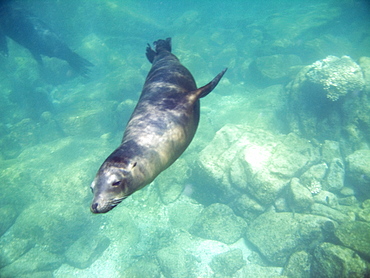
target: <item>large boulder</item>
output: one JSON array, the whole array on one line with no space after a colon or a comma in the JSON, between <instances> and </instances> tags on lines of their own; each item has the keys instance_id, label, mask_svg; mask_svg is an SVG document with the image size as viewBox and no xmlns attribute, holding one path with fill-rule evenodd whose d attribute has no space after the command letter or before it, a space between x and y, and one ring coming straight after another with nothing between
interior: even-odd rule
<instances>
[{"instance_id":1,"label":"large boulder","mask_svg":"<svg viewBox=\"0 0 370 278\"><path fill-rule=\"evenodd\" d=\"M247 193L251 197L264 206L272 204L289 182L289 180L300 172L318 157L318 150L313 147L308 141L301 139L292 134L284 135L275 135L271 133L244 125L227 125L217 132L215 137L211 143L200 153L199 162L201 169L202 180L206 180L221 193L219 197L220 201L227 202L233 200L242 194Z\"/></svg>"},{"instance_id":2,"label":"large boulder","mask_svg":"<svg viewBox=\"0 0 370 278\"><path fill-rule=\"evenodd\" d=\"M30 250L13 263L1 269L1 277L53 277L50 273L57 269L64 262L63 257L53 253L47 251L41 246L36 246ZM37 272L44 272L49 274L47 275L40 275L38 276Z\"/></svg>"},{"instance_id":3,"label":"large boulder","mask_svg":"<svg viewBox=\"0 0 370 278\"><path fill-rule=\"evenodd\" d=\"M287 264L284 269L284 274L289 277L302 278L310 278L311 256L311 255L304 251L300 251L291 255L289 259Z\"/></svg>"},{"instance_id":4,"label":"large boulder","mask_svg":"<svg viewBox=\"0 0 370 278\"><path fill-rule=\"evenodd\" d=\"M214 256L210 264L210 266L214 272L218 274L218 275L227 276L231 276L246 264L245 260L243 258L243 254L241 250L239 249L235 249L224 253Z\"/></svg>"},{"instance_id":5,"label":"large boulder","mask_svg":"<svg viewBox=\"0 0 370 278\"><path fill-rule=\"evenodd\" d=\"M346 222L339 225L335 232L336 236L343 245L356 251L360 254L370 260L370 223L363 222L359 221L352 221L350 222Z\"/></svg>"},{"instance_id":6,"label":"large boulder","mask_svg":"<svg viewBox=\"0 0 370 278\"><path fill-rule=\"evenodd\" d=\"M255 245L264 257L271 263L278 266L283 266L294 252L300 249L304 249L314 241L323 241L322 227L331 219L324 217L306 214L290 213L286 212L278 213L271 211L261 215L252 222L248 227L246 235L247 239L254 245Z\"/></svg>"},{"instance_id":7,"label":"large boulder","mask_svg":"<svg viewBox=\"0 0 370 278\"><path fill-rule=\"evenodd\" d=\"M264 56L256 58L255 62L251 65L257 78L255 79L261 79L260 82L277 83L283 83L289 80L290 77L294 71L296 66L303 64L301 60L297 55L293 55L275 54L276 55Z\"/></svg>"},{"instance_id":8,"label":"large boulder","mask_svg":"<svg viewBox=\"0 0 370 278\"><path fill-rule=\"evenodd\" d=\"M321 140L341 140L344 130L354 140L359 141L366 132L366 129L358 123L360 117L362 122L368 123L369 121L366 116L366 112L369 108L365 105L368 102L366 94L361 94L365 89L365 82L362 70L359 65L347 56L340 57L329 56L324 59L317 61L311 65L305 67L299 72L294 80L287 85L288 103L289 109L285 111L290 130L309 138L317 138ZM359 129L361 134L356 134Z\"/></svg>"},{"instance_id":9,"label":"large boulder","mask_svg":"<svg viewBox=\"0 0 370 278\"><path fill-rule=\"evenodd\" d=\"M311 277L356 277L360 278L365 277L366 271L366 263L352 250L346 247L340 246L325 242L315 248L311 270Z\"/></svg>"},{"instance_id":10,"label":"large boulder","mask_svg":"<svg viewBox=\"0 0 370 278\"><path fill-rule=\"evenodd\" d=\"M216 203L204 209L193 225L190 230L192 234L206 239L210 239L220 241L227 244L233 244L241 238L245 232L247 224L241 217L236 216L233 212L231 208L224 204Z\"/></svg>"},{"instance_id":11,"label":"large boulder","mask_svg":"<svg viewBox=\"0 0 370 278\"><path fill-rule=\"evenodd\" d=\"M176 246L170 246L160 249L157 253L157 258L163 273L166 277L188 277L192 274L192 269L188 267L195 264L195 258L187 253L185 250Z\"/></svg>"},{"instance_id":12,"label":"large boulder","mask_svg":"<svg viewBox=\"0 0 370 278\"><path fill-rule=\"evenodd\" d=\"M65 254L66 259L67 263L73 266L81 269L89 267L91 264L95 262L108 247L110 243L109 237L92 235L83 235L69 247Z\"/></svg>"},{"instance_id":13,"label":"large boulder","mask_svg":"<svg viewBox=\"0 0 370 278\"><path fill-rule=\"evenodd\" d=\"M361 149L363 150L358 150L346 157L346 161L348 165L348 176L353 185L359 190L361 194L368 198L370 197L370 150L366 149Z\"/></svg>"},{"instance_id":14,"label":"large boulder","mask_svg":"<svg viewBox=\"0 0 370 278\"><path fill-rule=\"evenodd\" d=\"M332 101L336 101L351 92L363 91L365 84L365 82L362 71L359 65L352 60L349 56L337 57L333 56L329 56L324 59L317 61L310 66L306 74L307 81L317 85L324 90L327 98Z\"/></svg>"}]
</instances>

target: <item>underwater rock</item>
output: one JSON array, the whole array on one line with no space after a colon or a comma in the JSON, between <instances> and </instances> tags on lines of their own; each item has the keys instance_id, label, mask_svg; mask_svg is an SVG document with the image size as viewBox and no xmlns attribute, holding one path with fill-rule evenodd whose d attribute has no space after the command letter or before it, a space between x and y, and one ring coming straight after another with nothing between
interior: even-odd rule
<instances>
[{"instance_id":1,"label":"underwater rock","mask_svg":"<svg viewBox=\"0 0 370 278\"><path fill-rule=\"evenodd\" d=\"M190 29L197 28L197 26L199 26L201 18L201 16L198 11L194 10L188 10L176 18L173 22L173 24L176 29L180 28L180 30L184 28L185 30Z\"/></svg>"},{"instance_id":2,"label":"underwater rock","mask_svg":"<svg viewBox=\"0 0 370 278\"><path fill-rule=\"evenodd\" d=\"M31 249L36 244L31 238L27 238L17 237L10 231L3 235L0 239L0 269L12 263L17 260Z\"/></svg>"},{"instance_id":3,"label":"underwater rock","mask_svg":"<svg viewBox=\"0 0 370 278\"><path fill-rule=\"evenodd\" d=\"M325 176L328 168L326 164L324 163L320 163L322 164L317 164L312 166L305 172L299 177L301 184L305 186L309 189L312 194L316 194L320 192L322 188L322 183Z\"/></svg>"},{"instance_id":4,"label":"underwater rock","mask_svg":"<svg viewBox=\"0 0 370 278\"><path fill-rule=\"evenodd\" d=\"M345 247L336 245L326 242L325 242L315 248L313 255L312 267L311 268L311 277L319 277L317 278L326 277L356 277L360 278L365 277L366 269L366 263L352 250Z\"/></svg>"},{"instance_id":5,"label":"underwater rock","mask_svg":"<svg viewBox=\"0 0 370 278\"><path fill-rule=\"evenodd\" d=\"M200 152L199 161L201 168L202 179L206 180L211 178L210 184L221 191L221 196L220 201L227 202L234 199L242 193L246 192L263 206L272 204L288 183L290 179L319 156L318 151L307 140L301 139L293 134L280 136L244 125L227 125L217 132L215 137L209 145Z\"/></svg>"},{"instance_id":6,"label":"underwater rock","mask_svg":"<svg viewBox=\"0 0 370 278\"><path fill-rule=\"evenodd\" d=\"M265 211L265 208L255 200L246 194L242 194L229 204L230 207L234 210L237 215L241 216L246 220L252 220Z\"/></svg>"},{"instance_id":7,"label":"underwater rock","mask_svg":"<svg viewBox=\"0 0 370 278\"><path fill-rule=\"evenodd\" d=\"M359 64L363 72L366 85L366 90L369 91L370 91L370 57L361 57L359 60Z\"/></svg>"},{"instance_id":8,"label":"underwater rock","mask_svg":"<svg viewBox=\"0 0 370 278\"><path fill-rule=\"evenodd\" d=\"M334 158L331 162L329 166L329 168L327 176L326 176L323 188L326 190L333 192L339 192L344 186L345 168L343 160L339 158Z\"/></svg>"},{"instance_id":9,"label":"underwater rock","mask_svg":"<svg viewBox=\"0 0 370 278\"><path fill-rule=\"evenodd\" d=\"M347 170L347 174L353 186L357 188L365 198L370 198L370 150L366 149L358 150L346 157L346 161L348 166Z\"/></svg>"},{"instance_id":10,"label":"underwater rock","mask_svg":"<svg viewBox=\"0 0 370 278\"><path fill-rule=\"evenodd\" d=\"M21 152L23 148L31 147L37 143L39 139L39 125L33 120L29 118L25 118L13 125L10 125L6 130L6 135L1 137L0 140L1 149L1 153L4 158L9 159L17 157Z\"/></svg>"},{"instance_id":11,"label":"underwater rock","mask_svg":"<svg viewBox=\"0 0 370 278\"><path fill-rule=\"evenodd\" d=\"M329 165L334 159L340 159L342 158L341 153L339 142L335 141L328 140L324 140L324 141L321 148L322 159L326 162L325 163Z\"/></svg>"},{"instance_id":12,"label":"underwater rock","mask_svg":"<svg viewBox=\"0 0 370 278\"><path fill-rule=\"evenodd\" d=\"M80 233L84 233L89 226L91 219L87 219L86 215L89 212L85 212L82 205L74 204L70 201L66 210L65 203L59 202L51 202L40 199L36 202L35 202L19 215L16 222L11 229L12 234L13 234L20 238L24 238L44 247L46 251L55 253L56 254L63 254L66 250L71 245L80 237ZM79 230L79 234L75 232Z\"/></svg>"},{"instance_id":13,"label":"underwater rock","mask_svg":"<svg viewBox=\"0 0 370 278\"><path fill-rule=\"evenodd\" d=\"M276 212L291 212L291 208L288 201L286 197L285 196L283 197L279 197L275 200L274 205L274 209L275 207Z\"/></svg>"},{"instance_id":14,"label":"underwater rock","mask_svg":"<svg viewBox=\"0 0 370 278\"><path fill-rule=\"evenodd\" d=\"M347 133L351 133L350 129L361 129L361 134L366 131L358 122L360 114L364 114L361 118L366 118L365 111L366 95L362 94L365 87L365 83L361 69L348 55L341 58L330 56L325 59L318 61L311 65L305 67L299 72L294 80L287 85L288 103L289 109L284 111L290 130L307 138L316 138L322 140L330 140L337 141L342 139L343 131L348 130ZM359 142L359 135L353 134L348 134Z\"/></svg>"},{"instance_id":15,"label":"underwater rock","mask_svg":"<svg viewBox=\"0 0 370 278\"><path fill-rule=\"evenodd\" d=\"M308 14L306 9L291 6L286 8L283 12L273 14L265 18L262 22L265 32L267 32L269 37L281 40L283 38L291 40L301 38L306 36L312 32L317 33L317 30L325 30L326 26L331 26L331 24L341 13L340 7L331 5L325 2L322 2L310 8L310 12ZM287 28L288 25L291 28Z\"/></svg>"},{"instance_id":16,"label":"underwater rock","mask_svg":"<svg viewBox=\"0 0 370 278\"><path fill-rule=\"evenodd\" d=\"M332 208L337 209L338 209L338 199L336 195L328 191L322 190L316 194L314 194L313 198L315 202Z\"/></svg>"},{"instance_id":17,"label":"underwater rock","mask_svg":"<svg viewBox=\"0 0 370 278\"><path fill-rule=\"evenodd\" d=\"M370 222L370 199L366 199L362 204L362 208L358 213L359 220L363 221Z\"/></svg>"},{"instance_id":18,"label":"underwater rock","mask_svg":"<svg viewBox=\"0 0 370 278\"><path fill-rule=\"evenodd\" d=\"M263 214L257 218L248 226L246 236L249 241L255 246L270 263L279 266L283 266L291 255L298 249L303 249L308 246L314 241L323 241L322 226L331 219L324 217L306 214L295 213L295 214L286 212L278 213L271 211Z\"/></svg>"},{"instance_id":19,"label":"underwater rock","mask_svg":"<svg viewBox=\"0 0 370 278\"><path fill-rule=\"evenodd\" d=\"M310 66L306 74L307 81L320 86L325 92L328 99L332 101L336 101L351 92L358 92L364 90L365 83L362 71L359 65L354 62L349 56L343 56L339 58L335 56L329 56L322 60L317 61Z\"/></svg>"},{"instance_id":20,"label":"underwater rock","mask_svg":"<svg viewBox=\"0 0 370 278\"><path fill-rule=\"evenodd\" d=\"M114 101L101 100L99 101L82 101L82 100L75 103L69 103L66 101L61 108L65 108L57 116L59 125L65 135L70 136L86 136L87 133L91 137L98 137L103 134L117 130L118 126L118 119L117 113L115 113L118 103Z\"/></svg>"},{"instance_id":21,"label":"underwater rock","mask_svg":"<svg viewBox=\"0 0 370 278\"><path fill-rule=\"evenodd\" d=\"M287 264L284 269L284 275L289 276L287 277L302 278L310 278L311 257L307 252L303 251L299 251L294 253L290 256L290 257Z\"/></svg>"},{"instance_id":22,"label":"underwater rock","mask_svg":"<svg viewBox=\"0 0 370 278\"><path fill-rule=\"evenodd\" d=\"M119 277L142 278L140 277L151 278L160 278L161 274L159 266L154 262L145 260L141 260L138 262L136 262L130 266L130 267L123 271L122 275Z\"/></svg>"},{"instance_id":23,"label":"underwater rock","mask_svg":"<svg viewBox=\"0 0 370 278\"><path fill-rule=\"evenodd\" d=\"M358 206L358 201L355 196L348 196L350 197L338 198L338 204L346 206L351 206L355 207Z\"/></svg>"},{"instance_id":24,"label":"underwater rock","mask_svg":"<svg viewBox=\"0 0 370 278\"><path fill-rule=\"evenodd\" d=\"M340 191L339 193L344 196L347 197L356 195L355 194L355 192L353 188L347 187L343 187Z\"/></svg>"},{"instance_id":25,"label":"underwater rock","mask_svg":"<svg viewBox=\"0 0 370 278\"><path fill-rule=\"evenodd\" d=\"M13 206L8 204L9 205L4 205L0 207L0 220L1 218L0 227L0 236L2 236L14 223L18 215L17 211Z\"/></svg>"},{"instance_id":26,"label":"underwater rock","mask_svg":"<svg viewBox=\"0 0 370 278\"><path fill-rule=\"evenodd\" d=\"M246 263L244 259L243 258L243 254L241 250L239 249L234 249L227 252L214 256L210 264L210 266L215 273L219 276L222 277L227 276L231 276L237 271L243 267Z\"/></svg>"},{"instance_id":27,"label":"underwater rock","mask_svg":"<svg viewBox=\"0 0 370 278\"><path fill-rule=\"evenodd\" d=\"M260 277L269 278L277 278L282 277L280 278L285 278L287 277L282 275L283 268L281 267L274 267L262 266L258 264L250 263L248 263L240 270L236 273L234 277L238 277L242 278L246 277L255 278L262 278Z\"/></svg>"},{"instance_id":28,"label":"underwater rock","mask_svg":"<svg viewBox=\"0 0 370 278\"><path fill-rule=\"evenodd\" d=\"M39 142L43 143L48 142L59 139L60 138L64 136L63 132L54 116L51 112L47 111L46 111L41 114L40 119L40 126L38 134Z\"/></svg>"},{"instance_id":29,"label":"underwater rock","mask_svg":"<svg viewBox=\"0 0 370 278\"><path fill-rule=\"evenodd\" d=\"M82 269L89 267L93 263L95 262L109 246L110 242L109 238L102 236L82 235L79 239L72 244L65 253L66 261L69 265Z\"/></svg>"},{"instance_id":30,"label":"underwater rock","mask_svg":"<svg viewBox=\"0 0 370 278\"><path fill-rule=\"evenodd\" d=\"M352 221L350 222L346 222L339 225L335 231L335 235L340 241L343 245L356 251L361 254L369 260L370 260L370 223L367 223L359 221Z\"/></svg>"},{"instance_id":31,"label":"underwater rock","mask_svg":"<svg viewBox=\"0 0 370 278\"><path fill-rule=\"evenodd\" d=\"M43 272L48 273L48 271L53 271L60 267L63 262L63 257L57 255L49 252L45 250L42 246L36 246L22 256L17 260L11 264L0 270L1 274L1 277L35 277L31 276L36 272ZM41 277L48 277L46 276L40 276Z\"/></svg>"},{"instance_id":32,"label":"underwater rock","mask_svg":"<svg viewBox=\"0 0 370 278\"><path fill-rule=\"evenodd\" d=\"M183 183L188 179L189 167L185 160L180 158L171 166L171 171L165 171L160 175L156 178L155 182L159 191L159 194L163 203L167 205L177 200L183 192L186 185Z\"/></svg>"},{"instance_id":33,"label":"underwater rock","mask_svg":"<svg viewBox=\"0 0 370 278\"><path fill-rule=\"evenodd\" d=\"M168 210L168 217L172 227L174 228L187 230L193 225L195 220L196 220L203 209L203 206L190 198L186 196L179 198L177 202L172 203L167 206Z\"/></svg>"},{"instance_id":34,"label":"underwater rock","mask_svg":"<svg viewBox=\"0 0 370 278\"><path fill-rule=\"evenodd\" d=\"M312 199L312 194L308 189L308 188L304 186L300 183L298 178L293 178L290 182L289 191L291 199L291 205L295 212L308 212L311 206L314 202L313 197Z\"/></svg>"},{"instance_id":35,"label":"underwater rock","mask_svg":"<svg viewBox=\"0 0 370 278\"><path fill-rule=\"evenodd\" d=\"M294 67L302 64L301 59L297 55L293 55L275 54L277 55L265 56L256 58L255 62L252 65L255 75L257 74L260 80L259 81L264 83L268 82L272 84L275 83L282 83L286 82L295 70Z\"/></svg>"},{"instance_id":36,"label":"underwater rock","mask_svg":"<svg viewBox=\"0 0 370 278\"><path fill-rule=\"evenodd\" d=\"M345 214L337 210L322 204L316 203L311 206L311 213L315 215L318 215L326 217L338 222L341 223L348 221L353 221L354 216L348 215Z\"/></svg>"},{"instance_id":37,"label":"underwater rock","mask_svg":"<svg viewBox=\"0 0 370 278\"><path fill-rule=\"evenodd\" d=\"M234 214L231 208L226 205L218 203L215 203L205 208L196 220L190 230L192 234L206 239L210 239L219 241L228 244L233 244L242 237L245 232L247 224L243 219L239 217Z\"/></svg>"},{"instance_id":38,"label":"underwater rock","mask_svg":"<svg viewBox=\"0 0 370 278\"><path fill-rule=\"evenodd\" d=\"M195 264L195 258L188 253L183 249L176 246L171 246L160 249L157 253L157 258L159 262L162 271L165 277L193 277L192 271L192 266L196 265Z\"/></svg>"}]
</instances>

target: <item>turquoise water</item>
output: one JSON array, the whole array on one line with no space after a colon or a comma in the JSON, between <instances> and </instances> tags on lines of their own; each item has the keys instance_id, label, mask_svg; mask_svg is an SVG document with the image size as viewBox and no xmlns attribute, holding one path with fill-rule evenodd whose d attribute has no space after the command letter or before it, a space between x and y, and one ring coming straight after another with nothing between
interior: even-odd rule
<instances>
[{"instance_id":1,"label":"turquoise water","mask_svg":"<svg viewBox=\"0 0 370 278\"><path fill-rule=\"evenodd\" d=\"M43 66L38 65L28 50L8 38L9 55L0 59L0 277L364 277L369 274L370 241L370 8L367 1L186 1L19 1L21 5L46 22L77 53L94 64L88 78L78 76L63 59L43 57ZM119 144L126 124L136 104L150 66L144 55L147 43L172 36L172 51L192 73L200 88L224 68L229 68L216 89L201 101L201 119L196 136L184 154L152 183L128 198L106 215L93 215L88 208L93 197L89 187L101 163Z\"/></svg>"}]
</instances>

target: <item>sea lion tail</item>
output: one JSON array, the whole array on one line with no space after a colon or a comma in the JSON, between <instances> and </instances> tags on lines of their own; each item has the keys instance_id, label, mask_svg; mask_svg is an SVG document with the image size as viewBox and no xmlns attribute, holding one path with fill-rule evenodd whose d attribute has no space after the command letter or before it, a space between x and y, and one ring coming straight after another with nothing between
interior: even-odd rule
<instances>
[{"instance_id":1,"label":"sea lion tail","mask_svg":"<svg viewBox=\"0 0 370 278\"><path fill-rule=\"evenodd\" d=\"M213 80L204 86L194 91L189 92L189 98L194 100L195 101L200 98L204 97L210 93L218 84L221 79L227 70L227 68L226 68L218 74Z\"/></svg>"},{"instance_id":2,"label":"sea lion tail","mask_svg":"<svg viewBox=\"0 0 370 278\"><path fill-rule=\"evenodd\" d=\"M171 38L168 38L165 40L160 39L154 42L153 45L155 46L155 50L154 51L148 43L148 45L146 49L146 55L151 64L152 62L153 64L154 57L160 52L165 50L166 51L171 52L172 48Z\"/></svg>"}]
</instances>

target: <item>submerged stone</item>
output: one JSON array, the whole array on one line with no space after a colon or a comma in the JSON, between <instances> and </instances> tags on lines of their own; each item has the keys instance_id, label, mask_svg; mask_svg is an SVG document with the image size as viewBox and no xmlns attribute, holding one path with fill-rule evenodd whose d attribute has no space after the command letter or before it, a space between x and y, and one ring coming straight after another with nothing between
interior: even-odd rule
<instances>
[{"instance_id":1,"label":"submerged stone","mask_svg":"<svg viewBox=\"0 0 370 278\"><path fill-rule=\"evenodd\" d=\"M65 254L67 263L72 266L82 269L89 267L93 263L95 262L109 246L110 242L109 238L102 236L87 235L83 235L74 243L69 247Z\"/></svg>"},{"instance_id":2,"label":"submerged stone","mask_svg":"<svg viewBox=\"0 0 370 278\"><path fill-rule=\"evenodd\" d=\"M262 130L243 125L226 125L216 133L216 135L212 141L200 154L199 162L206 180L211 178L210 183L214 185L221 193L219 198L224 202L228 202L240 196L240 192L246 192L254 199L263 206L271 205L288 184L290 179L299 173L308 164L318 156L318 152L308 141L291 134L284 136L278 136Z\"/></svg>"},{"instance_id":3,"label":"submerged stone","mask_svg":"<svg viewBox=\"0 0 370 278\"><path fill-rule=\"evenodd\" d=\"M316 203L311 206L311 212L312 214L324 216L329 218L340 223L341 223L353 220L353 216L345 214L340 211L325 205L317 203Z\"/></svg>"},{"instance_id":4,"label":"submerged stone","mask_svg":"<svg viewBox=\"0 0 370 278\"><path fill-rule=\"evenodd\" d=\"M5 205L1 207L0 208L0 220L1 218L0 227L0 236L2 236L14 223L17 217L17 210L11 205Z\"/></svg>"},{"instance_id":5,"label":"submerged stone","mask_svg":"<svg viewBox=\"0 0 370 278\"><path fill-rule=\"evenodd\" d=\"M329 219L324 217L306 214L295 213L295 214L286 212L278 213L271 211L261 215L252 222L248 227L246 235L247 239L255 246L270 263L279 266L283 266L291 255L298 249L302 248L303 249L314 241L323 241L322 228Z\"/></svg>"},{"instance_id":6,"label":"submerged stone","mask_svg":"<svg viewBox=\"0 0 370 278\"><path fill-rule=\"evenodd\" d=\"M142 260L138 262L133 264L123 272L121 277L140 278L159 278L161 277L161 273L160 268L156 263L150 261L144 260Z\"/></svg>"},{"instance_id":7,"label":"submerged stone","mask_svg":"<svg viewBox=\"0 0 370 278\"><path fill-rule=\"evenodd\" d=\"M370 223L363 222L359 221L350 221L352 222L347 222L340 224L338 228L335 230L335 234L340 241L343 245L356 251L364 256L370 260Z\"/></svg>"},{"instance_id":8,"label":"submerged stone","mask_svg":"<svg viewBox=\"0 0 370 278\"><path fill-rule=\"evenodd\" d=\"M291 196L291 203L292 209L293 207L295 211L300 212L308 211L314 202L312 197L312 193L308 190L308 188L304 186L300 183L298 178L293 178L290 183L289 190L289 192Z\"/></svg>"},{"instance_id":9,"label":"submerged stone","mask_svg":"<svg viewBox=\"0 0 370 278\"><path fill-rule=\"evenodd\" d=\"M354 186L366 197L370 197L370 150L366 149L361 149L363 150L358 150L346 157L346 161L348 165L348 172L347 172L349 179L353 182L353 186Z\"/></svg>"},{"instance_id":10,"label":"submerged stone","mask_svg":"<svg viewBox=\"0 0 370 278\"><path fill-rule=\"evenodd\" d=\"M47 274L52 271L56 270L64 262L63 257L49 252L40 246L36 246L29 251L14 262L6 267L1 269L1 277L33 277L34 273L40 272L41 273L40 277L49 277L47 276L42 276L43 274Z\"/></svg>"},{"instance_id":11,"label":"submerged stone","mask_svg":"<svg viewBox=\"0 0 370 278\"><path fill-rule=\"evenodd\" d=\"M157 258L159 262L161 269L163 273L166 277L192 277L192 271L191 266L194 266L195 258L182 249L177 246L171 246L160 249L157 253Z\"/></svg>"},{"instance_id":12,"label":"submerged stone","mask_svg":"<svg viewBox=\"0 0 370 278\"><path fill-rule=\"evenodd\" d=\"M244 259L243 258L243 254L241 250L239 249L236 249L214 256L210 264L210 266L212 269L217 275L230 276L243 267L246 263Z\"/></svg>"},{"instance_id":13,"label":"submerged stone","mask_svg":"<svg viewBox=\"0 0 370 278\"><path fill-rule=\"evenodd\" d=\"M287 264L284 269L284 275L289 276L287 277L302 278L310 278L311 257L307 252L303 251L299 251L291 255L289 259Z\"/></svg>"},{"instance_id":14,"label":"submerged stone","mask_svg":"<svg viewBox=\"0 0 370 278\"><path fill-rule=\"evenodd\" d=\"M262 78L262 81L266 81L276 83L282 83L287 80L291 76L294 71L294 67L302 64L301 60L298 55L293 55L275 54L275 55L259 57L255 59L254 67L255 71L260 75L258 77Z\"/></svg>"},{"instance_id":15,"label":"submerged stone","mask_svg":"<svg viewBox=\"0 0 370 278\"><path fill-rule=\"evenodd\" d=\"M339 158L334 158L331 162L329 166L329 169L328 174L325 180L324 189L325 189L332 192L337 192L341 190L344 186L345 169L343 160Z\"/></svg>"},{"instance_id":16,"label":"submerged stone","mask_svg":"<svg viewBox=\"0 0 370 278\"><path fill-rule=\"evenodd\" d=\"M311 277L319 277L317 278L326 277L349 277L360 278L365 277L366 269L366 263L352 250L346 247L340 246L325 242L315 248L311 270Z\"/></svg>"},{"instance_id":17,"label":"submerged stone","mask_svg":"<svg viewBox=\"0 0 370 278\"><path fill-rule=\"evenodd\" d=\"M277 278L281 277L282 278L286 278L286 276L282 276L283 268L281 267L274 267L262 266L258 264L250 263L248 263L240 270L236 273L236 277L247 277L258 278L262 277L269 278Z\"/></svg>"},{"instance_id":18,"label":"submerged stone","mask_svg":"<svg viewBox=\"0 0 370 278\"><path fill-rule=\"evenodd\" d=\"M206 239L210 239L220 241L227 244L232 244L239 240L243 235L246 229L247 225L245 221L240 217L236 216L233 212L231 208L224 204L216 203L204 209L191 228L190 232L195 235Z\"/></svg>"}]
</instances>

